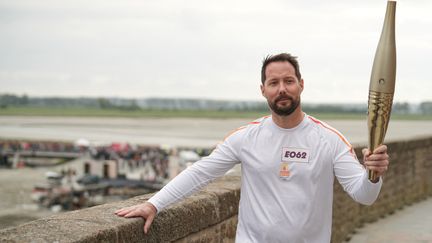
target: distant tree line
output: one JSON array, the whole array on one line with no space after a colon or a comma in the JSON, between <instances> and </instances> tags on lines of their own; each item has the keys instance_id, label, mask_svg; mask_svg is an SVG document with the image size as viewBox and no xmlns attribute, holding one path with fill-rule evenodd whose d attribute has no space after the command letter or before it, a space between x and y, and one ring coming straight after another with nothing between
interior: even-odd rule
<instances>
[{"instance_id":1,"label":"distant tree line","mask_svg":"<svg viewBox=\"0 0 432 243\"><path fill-rule=\"evenodd\" d=\"M18 96L10 94L1 94L0 97L0 106L1 108L5 108L9 106L25 106L29 104L29 99L27 95Z\"/></svg>"},{"instance_id":2,"label":"distant tree line","mask_svg":"<svg viewBox=\"0 0 432 243\"><path fill-rule=\"evenodd\" d=\"M74 107L104 109L133 110L202 110L225 111L268 111L267 104L263 101L232 101L220 100L198 99L157 98L136 99L114 98L71 98L49 97L30 97L26 95L0 94L0 109L6 109L9 107L65 107L63 108ZM367 111L367 104L309 104L303 104L304 110L309 113L360 113L365 114ZM393 104L392 113L397 114L432 114L432 101L427 101L419 104L413 104L406 102L397 102Z\"/></svg>"}]
</instances>

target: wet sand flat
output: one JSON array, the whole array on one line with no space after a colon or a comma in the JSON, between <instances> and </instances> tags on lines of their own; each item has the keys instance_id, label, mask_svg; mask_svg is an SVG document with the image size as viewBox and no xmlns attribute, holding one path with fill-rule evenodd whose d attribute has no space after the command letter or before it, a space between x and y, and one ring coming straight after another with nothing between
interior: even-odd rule
<instances>
[{"instance_id":1,"label":"wet sand flat","mask_svg":"<svg viewBox=\"0 0 432 243\"><path fill-rule=\"evenodd\" d=\"M205 147L214 146L220 141L231 131L250 122L250 119L207 119L185 118L82 118L56 117L0 117L0 138L7 138L74 141L80 138L85 138L93 142L127 142L139 144L151 144L179 146L196 146ZM398 140L422 136L432 136L432 121L413 121L391 120L385 141ZM365 144L367 140L367 125L366 120L326 120L326 122L344 134L353 144Z\"/></svg>"}]
</instances>

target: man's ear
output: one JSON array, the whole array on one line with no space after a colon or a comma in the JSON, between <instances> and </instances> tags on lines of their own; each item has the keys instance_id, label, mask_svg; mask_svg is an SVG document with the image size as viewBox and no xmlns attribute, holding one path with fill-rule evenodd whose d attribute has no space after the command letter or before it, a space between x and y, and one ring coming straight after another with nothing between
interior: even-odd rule
<instances>
[{"instance_id":1,"label":"man's ear","mask_svg":"<svg viewBox=\"0 0 432 243\"><path fill-rule=\"evenodd\" d=\"M299 84L301 88L302 92L304 89L304 81L302 78L299 82Z\"/></svg>"},{"instance_id":2,"label":"man's ear","mask_svg":"<svg viewBox=\"0 0 432 243\"><path fill-rule=\"evenodd\" d=\"M260 86L262 96L264 96L266 98L264 91L264 86L262 83Z\"/></svg>"}]
</instances>

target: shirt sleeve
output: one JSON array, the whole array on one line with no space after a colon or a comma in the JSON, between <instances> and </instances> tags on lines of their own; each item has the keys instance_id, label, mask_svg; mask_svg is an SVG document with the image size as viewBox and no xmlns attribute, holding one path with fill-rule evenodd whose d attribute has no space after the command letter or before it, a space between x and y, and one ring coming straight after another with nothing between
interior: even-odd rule
<instances>
[{"instance_id":1,"label":"shirt sleeve","mask_svg":"<svg viewBox=\"0 0 432 243\"><path fill-rule=\"evenodd\" d=\"M238 132L232 135L219 144L213 152L208 156L196 162L178 175L165 186L161 190L147 201L151 203L155 206L158 212L168 206L176 202L177 202L199 190L215 179L222 176L235 165L240 162L238 158L238 144L241 140L241 133Z\"/></svg>"},{"instance_id":2,"label":"shirt sleeve","mask_svg":"<svg viewBox=\"0 0 432 243\"><path fill-rule=\"evenodd\" d=\"M382 179L381 177L377 183L372 183L368 178L368 174L366 169L361 165L356 156L350 144L347 144L342 141L339 141L336 146L336 157L334 163L334 172L337 179L342 186L345 191L357 202L366 205L370 205L374 203L378 196L382 185Z\"/></svg>"}]
</instances>

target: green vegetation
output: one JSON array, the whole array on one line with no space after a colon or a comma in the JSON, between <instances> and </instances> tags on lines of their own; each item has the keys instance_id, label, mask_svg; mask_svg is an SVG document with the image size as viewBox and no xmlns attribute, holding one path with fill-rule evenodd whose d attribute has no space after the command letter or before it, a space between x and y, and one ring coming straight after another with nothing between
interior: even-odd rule
<instances>
[{"instance_id":1,"label":"green vegetation","mask_svg":"<svg viewBox=\"0 0 432 243\"><path fill-rule=\"evenodd\" d=\"M148 117L163 118L190 117L213 118L254 118L266 115L268 112L218 111L181 110L146 110L142 109L136 110L109 109L89 108L83 107L79 108L75 107L69 107L61 108L57 107L53 108L41 107L7 107L9 108L0 109L0 116L53 116L86 117L134 117L138 118L141 117L145 118Z\"/></svg>"},{"instance_id":2,"label":"green vegetation","mask_svg":"<svg viewBox=\"0 0 432 243\"><path fill-rule=\"evenodd\" d=\"M228 118L250 118L252 119L264 116L270 114L269 111L237 111L227 110L223 111L209 110L156 110L134 109L129 110L112 108L113 109L105 109L82 107L37 107L9 106L6 108L0 108L0 116L55 116L78 117L123 117L146 118L152 117L157 118L186 118L190 117L207 118L217 118L221 119ZM342 112L327 112L307 111L307 113L320 119L365 119L367 115L362 113ZM432 120L432 115L409 114L405 115L401 114L393 114L391 119L404 120Z\"/></svg>"}]
</instances>

